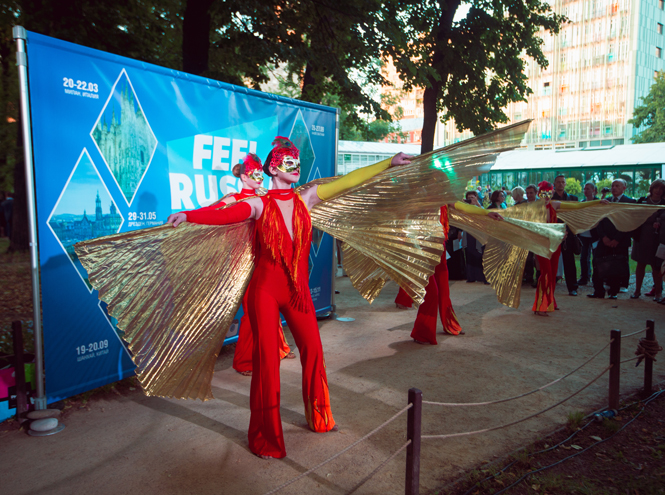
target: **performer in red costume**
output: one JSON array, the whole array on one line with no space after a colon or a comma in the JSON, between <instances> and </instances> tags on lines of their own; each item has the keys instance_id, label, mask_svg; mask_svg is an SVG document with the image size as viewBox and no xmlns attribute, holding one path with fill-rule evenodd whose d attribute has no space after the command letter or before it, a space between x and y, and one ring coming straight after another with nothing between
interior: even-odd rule
<instances>
[{"instance_id":1,"label":"performer in red costume","mask_svg":"<svg viewBox=\"0 0 665 495\"><path fill-rule=\"evenodd\" d=\"M263 165L264 172L273 178L272 188L267 195L246 200L221 210L203 209L171 215L168 221L175 227L184 221L216 225L235 223L251 218L257 221L257 238L256 268L247 291L249 315L254 338L253 369L250 393L250 424L248 433L250 450L262 458L281 458L286 455L280 415L280 392L278 342L278 332L274 331L274 322L281 312L287 322L299 349L302 368L303 397L308 425L314 432L325 432L336 429L330 406L325 365L317 321L308 285L308 259L311 243L311 220L309 211L314 205L364 181L391 166L409 163L409 156L400 153L391 159L355 171L337 180L306 189L302 194L296 194L291 187L300 177L299 151L288 139L279 137L273 143L274 147Z\"/></svg>"},{"instance_id":2,"label":"performer in red costume","mask_svg":"<svg viewBox=\"0 0 665 495\"><path fill-rule=\"evenodd\" d=\"M561 244L549 259L536 255L540 268L540 276L537 283L536 294L534 304L532 310L536 316L549 316L549 313L559 309L556 302L554 294L556 286L556 275L558 267L558 262L561 251ZM606 200L583 202L584 203L569 202L565 202L551 200L554 190L553 185L547 181L542 181L538 186L538 196L545 202L545 206L548 214L548 223L558 223L557 210L573 210L596 206L600 204L606 205L610 202Z\"/></svg>"},{"instance_id":3,"label":"performer in red costume","mask_svg":"<svg viewBox=\"0 0 665 495\"><path fill-rule=\"evenodd\" d=\"M257 155L249 153L241 163L235 165L232 171L233 175L241 180L244 187L239 193L228 195L213 205L202 209L218 208L222 204L231 204L239 200L265 194L266 190L262 188L263 174L261 160ZM241 319L234 356L233 367L237 372L245 376L251 376L252 370L253 337L248 310L246 293L243 302L243 315ZM279 317L277 322L279 335L279 351L280 359L292 359L296 357L290 348L285 338Z\"/></svg>"},{"instance_id":4,"label":"performer in red costume","mask_svg":"<svg viewBox=\"0 0 665 495\"><path fill-rule=\"evenodd\" d=\"M414 327L410 335L416 343L437 345L436 335L437 315L441 318L444 331L449 334L454 335L463 334L461 326L452 306L450 295L449 280L445 249L439 264L430 278L427 286L424 301L419 307ZM413 302L406 292L401 287L394 302L399 307L411 307ZM449 232L448 213L448 205L442 205L440 212L440 219L446 240ZM502 217L497 213L490 211L489 216L495 219L499 219Z\"/></svg>"},{"instance_id":5,"label":"performer in red costume","mask_svg":"<svg viewBox=\"0 0 665 495\"><path fill-rule=\"evenodd\" d=\"M536 296L532 310L536 315L543 316L548 316L548 313L558 309L554 295L556 284L556 275L558 267L558 263L561 251L561 246L559 246L549 259L536 255L537 260L540 268L540 276L537 283ZM555 204L560 202L551 201L553 193L553 185L547 181L544 181L539 184L538 195L545 203L549 216L548 223L557 223L557 217Z\"/></svg>"}]
</instances>

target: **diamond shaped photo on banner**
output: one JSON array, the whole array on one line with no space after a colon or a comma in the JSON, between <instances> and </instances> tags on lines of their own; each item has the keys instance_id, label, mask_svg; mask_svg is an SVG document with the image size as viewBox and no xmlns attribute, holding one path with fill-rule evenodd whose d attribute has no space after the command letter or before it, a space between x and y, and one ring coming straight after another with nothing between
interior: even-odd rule
<instances>
[{"instance_id":1,"label":"diamond shaped photo on banner","mask_svg":"<svg viewBox=\"0 0 665 495\"><path fill-rule=\"evenodd\" d=\"M300 179L296 186L302 185L312 180L310 173L316 158L310 137L309 131L305 122L301 111L299 110L293 125L289 138L299 150L300 154L299 156L301 167L301 174Z\"/></svg>"},{"instance_id":2,"label":"diamond shaped photo on banner","mask_svg":"<svg viewBox=\"0 0 665 495\"><path fill-rule=\"evenodd\" d=\"M132 203L138 189L147 171L157 147L157 140L151 128L125 69L122 69L102 110L90 134L114 179L122 193L128 206Z\"/></svg>"},{"instance_id":3,"label":"diamond shaped photo on banner","mask_svg":"<svg viewBox=\"0 0 665 495\"><path fill-rule=\"evenodd\" d=\"M118 233L124 220L110 194L87 150L84 148L75 165L47 221L49 227L90 292L92 292L92 287L89 283L87 273L80 262L74 250L74 244L81 241Z\"/></svg>"}]
</instances>

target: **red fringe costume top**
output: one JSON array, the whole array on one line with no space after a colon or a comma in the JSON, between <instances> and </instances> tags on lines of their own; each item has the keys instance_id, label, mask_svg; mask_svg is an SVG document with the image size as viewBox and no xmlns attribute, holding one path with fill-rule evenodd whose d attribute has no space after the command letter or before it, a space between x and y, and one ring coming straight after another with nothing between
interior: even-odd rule
<instances>
[{"instance_id":1,"label":"red fringe costume top","mask_svg":"<svg viewBox=\"0 0 665 495\"><path fill-rule=\"evenodd\" d=\"M561 244L549 259L536 255L540 268L540 276L538 280L535 299L532 311L537 312L551 312L557 310L557 305L554 294L556 285L556 276L558 268L558 263L561 250ZM547 205L547 209L549 213L549 218L548 223L557 223L557 214L550 201Z\"/></svg>"}]
</instances>

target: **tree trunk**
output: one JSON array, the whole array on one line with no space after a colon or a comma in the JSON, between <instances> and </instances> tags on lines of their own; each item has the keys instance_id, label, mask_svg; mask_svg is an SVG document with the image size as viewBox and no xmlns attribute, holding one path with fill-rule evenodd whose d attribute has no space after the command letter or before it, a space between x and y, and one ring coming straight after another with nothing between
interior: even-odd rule
<instances>
[{"instance_id":1,"label":"tree trunk","mask_svg":"<svg viewBox=\"0 0 665 495\"><path fill-rule=\"evenodd\" d=\"M421 154L426 153L433 150L434 138L438 117L436 108L440 93L441 85L438 81L431 80L431 87L425 88L423 96L423 126L421 136Z\"/></svg>"},{"instance_id":2,"label":"tree trunk","mask_svg":"<svg viewBox=\"0 0 665 495\"><path fill-rule=\"evenodd\" d=\"M430 63L432 67L438 70L441 77L438 81L430 77L430 87L425 88L423 96L423 127L421 137L422 142L421 147L421 153L429 152L433 150L436 125L438 116L436 107L442 91L446 90L448 75L447 71L441 71L444 59L444 51L448 41L452 33L452 24L455 13L462 0L439 0L439 6L442 12L436 34L435 33L434 52Z\"/></svg>"},{"instance_id":3,"label":"tree trunk","mask_svg":"<svg viewBox=\"0 0 665 495\"><path fill-rule=\"evenodd\" d=\"M183 21L183 40L182 44L183 64L183 71L189 73L199 75L208 70L210 40L211 18L210 10L214 0L187 0Z\"/></svg>"},{"instance_id":4,"label":"tree trunk","mask_svg":"<svg viewBox=\"0 0 665 495\"><path fill-rule=\"evenodd\" d=\"M22 152L23 148L22 117L20 113L17 122L17 127L16 148L18 152L15 160L14 175L14 193L11 238L8 252L26 251L30 248L27 202L26 179L24 164L24 158Z\"/></svg>"},{"instance_id":5,"label":"tree trunk","mask_svg":"<svg viewBox=\"0 0 665 495\"><path fill-rule=\"evenodd\" d=\"M301 94L301 100L316 103L321 103L313 100L315 90L316 81L313 75L313 67L309 61L306 66L305 71L303 78L303 84Z\"/></svg>"}]
</instances>

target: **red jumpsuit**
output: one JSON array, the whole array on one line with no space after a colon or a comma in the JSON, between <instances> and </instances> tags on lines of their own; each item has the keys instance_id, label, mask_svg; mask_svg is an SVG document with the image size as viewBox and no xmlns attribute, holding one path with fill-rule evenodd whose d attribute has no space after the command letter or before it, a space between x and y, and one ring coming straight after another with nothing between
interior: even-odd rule
<instances>
[{"instance_id":1,"label":"red jumpsuit","mask_svg":"<svg viewBox=\"0 0 665 495\"><path fill-rule=\"evenodd\" d=\"M411 337L420 342L427 342L433 345L437 345L436 334L437 316L440 316L444 331L453 335L458 335L462 329L454 311L450 297L449 281L445 249L440 263L436 268L434 273L430 278L427 286L424 301L419 308ZM408 307L412 307L412 300L404 290L400 288L395 303ZM443 205L441 209L441 222L444 228L444 235L447 239L448 229L447 205Z\"/></svg>"},{"instance_id":2,"label":"red jumpsuit","mask_svg":"<svg viewBox=\"0 0 665 495\"><path fill-rule=\"evenodd\" d=\"M238 333L238 338L234 354L233 367L237 372L252 372L252 366L253 337L248 312L247 297L245 293L242 304L243 312ZM278 319L278 324L280 339L279 345L280 359L285 358L291 351L285 339L280 319ZM254 189L243 188L240 192L231 196L236 202L242 199L257 196ZM196 211L202 211L220 208L220 203L212 203L214 204L199 209Z\"/></svg>"},{"instance_id":3,"label":"red jumpsuit","mask_svg":"<svg viewBox=\"0 0 665 495\"><path fill-rule=\"evenodd\" d=\"M248 312L254 339L253 366L250 394L250 422L248 435L250 450L259 455L281 458L286 455L280 415L279 335L274 324L281 312L288 324L300 353L302 369L302 392L308 426L315 432L329 432L335 425L331 412L323 352L315 312L308 286L308 262L311 243L311 219L305 203L291 189L270 191L268 195L261 197L264 209L257 223L257 247L255 271L247 290ZM248 204L246 216L240 205L222 210L187 212L188 220L196 223L219 224L236 222L248 217L252 211ZM277 201L293 201L292 238L289 233Z\"/></svg>"},{"instance_id":4,"label":"red jumpsuit","mask_svg":"<svg viewBox=\"0 0 665 495\"><path fill-rule=\"evenodd\" d=\"M556 276L558 269L558 263L561 250L561 244L549 259L536 255L540 268L540 276L537 283L536 294L532 311L537 312L551 312L557 309L557 305L554 294L556 285ZM549 223L557 223L557 217L556 210L548 202L547 207L549 214Z\"/></svg>"},{"instance_id":5,"label":"red jumpsuit","mask_svg":"<svg viewBox=\"0 0 665 495\"><path fill-rule=\"evenodd\" d=\"M253 335L251 325L248 313L247 295L245 294L242 304L244 314L241 319L240 324L233 362L233 368L239 372L252 372ZM285 358L291 351L285 339L280 320L278 317L279 338L280 337L278 346L281 359ZM257 195L253 189L243 189L238 194L232 195L236 201Z\"/></svg>"}]
</instances>

